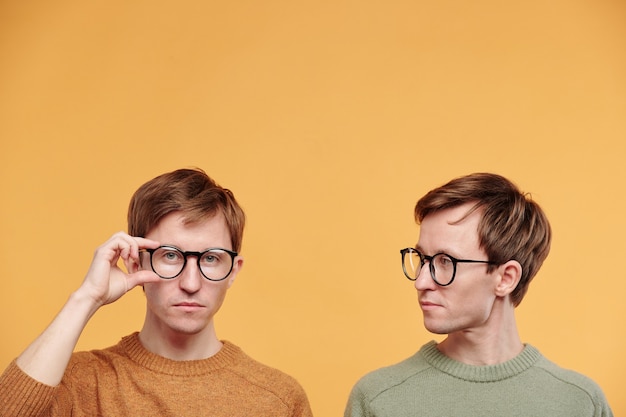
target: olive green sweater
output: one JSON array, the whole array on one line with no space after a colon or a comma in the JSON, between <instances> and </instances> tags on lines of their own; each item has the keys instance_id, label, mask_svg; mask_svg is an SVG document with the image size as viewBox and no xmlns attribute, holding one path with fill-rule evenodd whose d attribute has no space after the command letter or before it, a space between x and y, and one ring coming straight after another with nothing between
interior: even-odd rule
<instances>
[{"instance_id":1,"label":"olive green sweater","mask_svg":"<svg viewBox=\"0 0 626 417\"><path fill-rule=\"evenodd\" d=\"M549 361L535 348L529 345L515 358L502 364L486 366L470 366L448 358L437 349L436 343L431 341L425 345L413 356L395 365L374 371L363 377L352 390L345 412L345 417L407 417L411 416L480 417L490 416L507 417L511 416L582 417L609 417L613 415L600 388L588 378L575 372L563 369Z\"/></svg>"},{"instance_id":2,"label":"olive green sweater","mask_svg":"<svg viewBox=\"0 0 626 417\"><path fill-rule=\"evenodd\" d=\"M52 387L40 383L27 376L13 361L0 378L0 417L53 416L93 417L98 416L177 416L198 416L231 417L235 416L308 417L312 415L305 392L293 378L279 371L261 364L247 356L239 347L225 341L221 350L214 356L204 360L188 361L173 361L146 351L135 333L124 338L116 345L103 350L74 353L60 386Z\"/></svg>"}]
</instances>

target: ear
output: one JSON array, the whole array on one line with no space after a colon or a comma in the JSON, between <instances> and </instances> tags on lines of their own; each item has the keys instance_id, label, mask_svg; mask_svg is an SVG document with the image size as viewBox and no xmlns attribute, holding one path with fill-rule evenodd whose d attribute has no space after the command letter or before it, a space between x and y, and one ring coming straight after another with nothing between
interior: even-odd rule
<instances>
[{"instance_id":1,"label":"ear","mask_svg":"<svg viewBox=\"0 0 626 417\"><path fill-rule=\"evenodd\" d=\"M495 290L497 296L505 297L511 293L517 286L521 278L522 270L521 264L518 261L512 260L507 262L499 267L499 280L497 283Z\"/></svg>"},{"instance_id":2,"label":"ear","mask_svg":"<svg viewBox=\"0 0 626 417\"><path fill-rule=\"evenodd\" d=\"M234 261L233 268L228 278L228 288L230 288L234 282L236 278L237 275L243 266L244 259L242 257L238 256L234 259Z\"/></svg>"}]
</instances>

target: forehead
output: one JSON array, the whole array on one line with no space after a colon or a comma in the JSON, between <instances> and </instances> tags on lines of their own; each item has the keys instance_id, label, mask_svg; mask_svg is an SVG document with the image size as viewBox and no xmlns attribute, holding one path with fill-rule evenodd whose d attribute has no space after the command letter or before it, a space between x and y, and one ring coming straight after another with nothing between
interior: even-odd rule
<instances>
[{"instance_id":1,"label":"forehead","mask_svg":"<svg viewBox=\"0 0 626 417\"><path fill-rule=\"evenodd\" d=\"M463 205L438 211L428 215L421 221L420 228L418 247L429 254L433 254L439 252L445 252L452 255L459 254L467 255L480 250L479 243L478 227L482 214L480 210L472 210L473 204L469 203Z\"/></svg>"},{"instance_id":2,"label":"forehead","mask_svg":"<svg viewBox=\"0 0 626 417\"><path fill-rule=\"evenodd\" d=\"M185 250L202 250L212 247L219 247L232 250L230 235L224 215L219 211L214 215L191 221L182 213L178 212L173 212L163 217L155 227L150 232L146 234L147 238L159 241L162 244L166 244L173 245Z\"/></svg>"}]
</instances>

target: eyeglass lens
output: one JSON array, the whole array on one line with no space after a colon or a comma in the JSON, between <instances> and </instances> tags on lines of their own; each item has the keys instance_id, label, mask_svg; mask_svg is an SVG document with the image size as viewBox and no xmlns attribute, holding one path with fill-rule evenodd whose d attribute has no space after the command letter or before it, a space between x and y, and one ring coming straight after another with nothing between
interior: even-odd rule
<instances>
[{"instance_id":1,"label":"eyeglass lens","mask_svg":"<svg viewBox=\"0 0 626 417\"><path fill-rule=\"evenodd\" d=\"M432 278L440 285L447 285L454 279L455 267L454 262L448 255L442 254L437 254L431 258L429 262L429 267ZM412 249L403 253L403 266L406 277L411 280L416 280L426 260L418 251Z\"/></svg>"}]
</instances>

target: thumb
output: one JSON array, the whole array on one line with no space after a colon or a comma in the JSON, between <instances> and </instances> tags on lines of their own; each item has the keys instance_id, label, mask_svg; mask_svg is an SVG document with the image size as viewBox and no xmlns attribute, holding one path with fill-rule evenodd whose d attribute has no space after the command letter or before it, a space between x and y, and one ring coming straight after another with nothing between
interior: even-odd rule
<instances>
[{"instance_id":1,"label":"thumb","mask_svg":"<svg viewBox=\"0 0 626 417\"><path fill-rule=\"evenodd\" d=\"M127 275L126 285L127 283L127 291L128 291L137 286L152 282L158 282L163 280L152 271L146 270L141 270Z\"/></svg>"}]
</instances>

